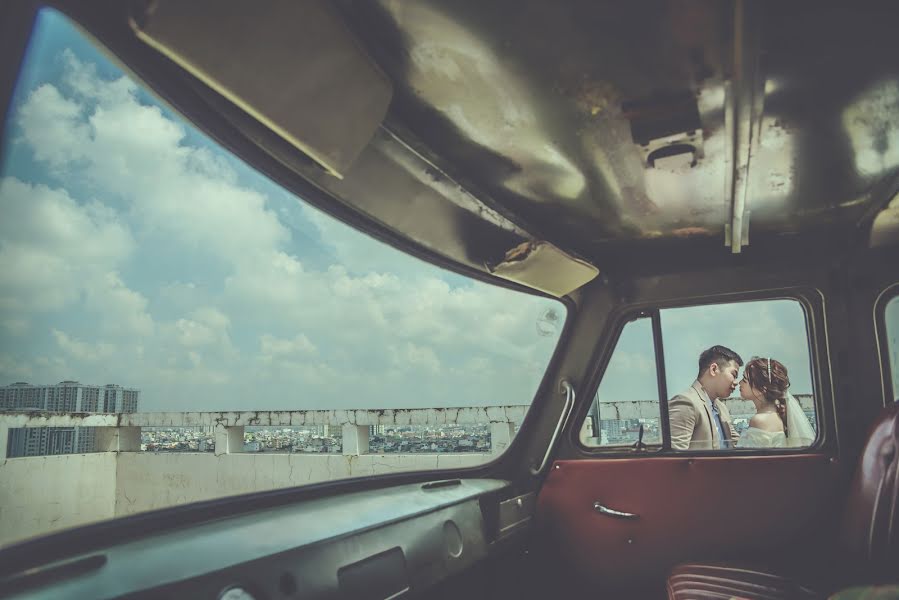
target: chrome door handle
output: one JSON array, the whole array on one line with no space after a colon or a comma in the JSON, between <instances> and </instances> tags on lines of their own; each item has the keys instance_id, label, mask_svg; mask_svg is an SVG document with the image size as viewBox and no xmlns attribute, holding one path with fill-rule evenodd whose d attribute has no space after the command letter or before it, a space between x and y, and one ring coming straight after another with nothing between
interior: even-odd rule
<instances>
[{"instance_id":1,"label":"chrome door handle","mask_svg":"<svg viewBox=\"0 0 899 600\"><path fill-rule=\"evenodd\" d=\"M627 519L634 519L639 518L637 514L625 512L620 511L609 508L603 505L599 502L595 502L593 506L596 511L602 514L608 515L613 517Z\"/></svg>"}]
</instances>

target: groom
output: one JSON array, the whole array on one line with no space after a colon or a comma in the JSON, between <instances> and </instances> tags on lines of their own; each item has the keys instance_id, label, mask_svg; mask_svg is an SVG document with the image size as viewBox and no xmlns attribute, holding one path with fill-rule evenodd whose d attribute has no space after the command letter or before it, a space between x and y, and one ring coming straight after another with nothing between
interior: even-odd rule
<instances>
[{"instance_id":1,"label":"groom","mask_svg":"<svg viewBox=\"0 0 899 600\"><path fill-rule=\"evenodd\" d=\"M729 397L737 386L739 369L744 363L738 354L726 347L717 344L701 353L699 360L699 372L696 380L688 390L669 399L669 416L672 448L676 450L695 450L724 449L732 446L738 435L732 424L729 411L721 400Z\"/></svg>"}]
</instances>

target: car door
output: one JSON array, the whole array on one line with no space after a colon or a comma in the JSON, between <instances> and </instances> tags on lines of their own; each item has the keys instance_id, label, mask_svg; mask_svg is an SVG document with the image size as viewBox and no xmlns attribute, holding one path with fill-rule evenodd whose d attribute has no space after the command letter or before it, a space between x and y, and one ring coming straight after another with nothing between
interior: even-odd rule
<instances>
[{"instance_id":1,"label":"car door","mask_svg":"<svg viewBox=\"0 0 899 600\"><path fill-rule=\"evenodd\" d=\"M576 330L585 336L590 330L600 341L585 368L585 378L575 386L580 399L540 492L537 517L543 549L556 559L562 580L599 589L636 590L644 586L658 590L667 570L677 563L693 560L748 559L802 569L831 551L840 502L838 491L848 466L843 463L834 418L830 348L846 340L839 290L830 289L827 278L805 273L801 278L787 269L740 269L634 279L621 289L597 289L585 296ZM804 407L817 423L817 438L809 447L772 449L672 450L667 423L667 399L691 385L699 349L717 342L786 360ZM742 430L754 410L746 400L730 399L726 403ZM802 278L808 285L794 285Z\"/></svg>"}]
</instances>

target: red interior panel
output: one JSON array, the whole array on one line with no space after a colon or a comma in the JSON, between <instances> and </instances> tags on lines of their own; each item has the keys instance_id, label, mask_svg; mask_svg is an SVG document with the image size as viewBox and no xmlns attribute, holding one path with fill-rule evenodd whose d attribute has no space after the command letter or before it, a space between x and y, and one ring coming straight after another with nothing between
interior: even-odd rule
<instances>
[{"instance_id":1,"label":"red interior panel","mask_svg":"<svg viewBox=\"0 0 899 600\"><path fill-rule=\"evenodd\" d=\"M542 545L575 569L578 575L602 585L615 587L651 576L662 576L675 564L690 560L751 556L753 550L776 548L808 538L796 534L830 521L839 500L833 492L839 477L839 466L823 455L808 454L787 456L604 459L556 461L538 497L537 522ZM598 513L594 508L595 501L615 510L638 514L638 519L626 520Z\"/></svg>"}]
</instances>

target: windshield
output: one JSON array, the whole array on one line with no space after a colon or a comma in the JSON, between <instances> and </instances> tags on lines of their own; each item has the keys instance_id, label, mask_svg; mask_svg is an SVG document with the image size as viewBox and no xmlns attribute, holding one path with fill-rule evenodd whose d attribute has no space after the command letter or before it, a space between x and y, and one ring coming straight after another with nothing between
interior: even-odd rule
<instances>
[{"instance_id":1,"label":"windshield","mask_svg":"<svg viewBox=\"0 0 899 600\"><path fill-rule=\"evenodd\" d=\"M437 462L385 458L381 470L358 458L370 455L470 453L469 464L491 460L506 445L533 398L559 338L567 310L560 302L482 283L413 258L336 221L270 181L191 126L125 74L59 14L45 9L39 15L7 123L0 191L0 373L2 411L64 413L167 413L163 416L132 417L111 448L106 423L77 417L49 428L30 421L8 421L6 476L22 478L28 494L2 498L4 542L54 528L182 502L345 476L438 466ZM72 469L79 452L85 461L76 466L105 481L93 508L60 517L46 504L67 499L38 497L46 479ZM285 455L288 466L249 464L247 477L221 475L235 469L216 459L250 451ZM44 471L32 470L26 462L48 454L67 461ZM22 512L37 501L42 507L28 525L4 522ZM297 463L299 454L329 454L328 468ZM178 459L140 456L163 452L185 454ZM75 488L53 493L77 503ZM225 411L253 411L257 416L229 416ZM432 410L476 406L475 412ZM119 478L124 460L135 472ZM198 474L211 468L211 480Z\"/></svg>"}]
</instances>

